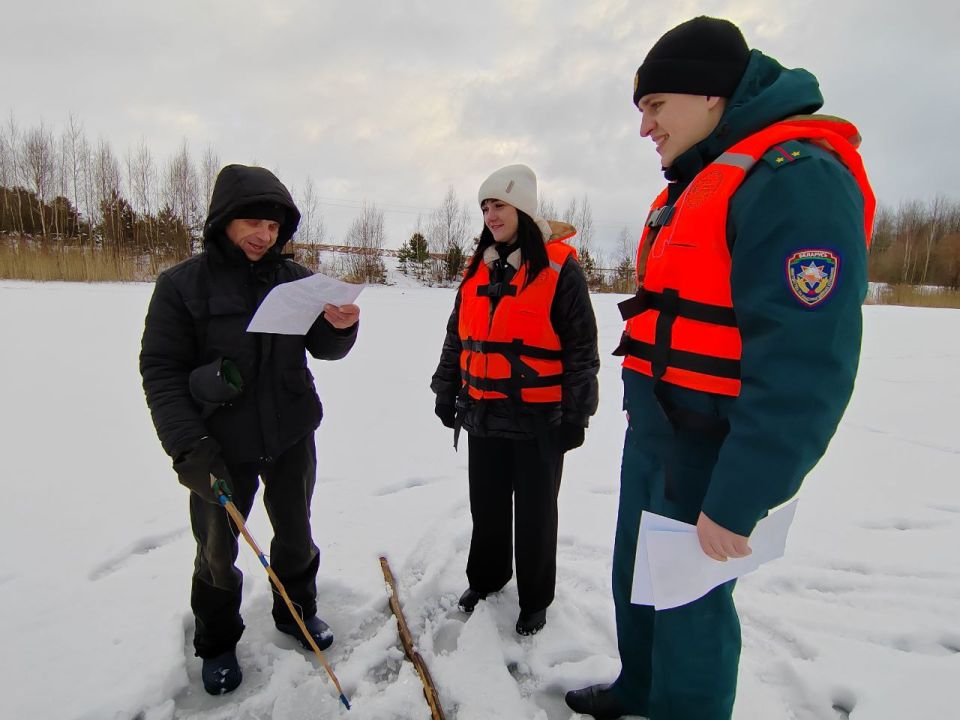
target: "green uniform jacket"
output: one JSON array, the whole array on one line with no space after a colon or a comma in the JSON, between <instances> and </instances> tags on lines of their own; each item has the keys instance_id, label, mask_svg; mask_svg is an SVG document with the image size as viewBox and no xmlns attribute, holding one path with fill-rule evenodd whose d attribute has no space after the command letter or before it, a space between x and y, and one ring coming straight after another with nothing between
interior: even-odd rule
<instances>
[{"instance_id":1,"label":"green uniform jacket","mask_svg":"<svg viewBox=\"0 0 960 720\"><path fill-rule=\"evenodd\" d=\"M867 287L866 241L864 235L864 199L853 177L833 154L809 142L790 142L786 148L791 159L785 161L781 152L771 151L757 164L732 198L728 220L728 239L732 256L731 285L733 303L743 343L740 396L731 398L660 384L668 402L729 424L729 431L719 444L706 440L703 453L716 454L702 498L701 510L717 523L739 534L748 535L767 511L793 497L806 475L823 455L851 396L858 364L862 329L861 307ZM754 49L744 76L714 133L677 159L667 173L671 203L704 166L738 141L788 116L815 112L823 103L816 78L803 69L789 70ZM787 259L800 250L828 249L840 258L832 292L819 303L808 307L792 291L787 272Z\"/></svg>"}]
</instances>

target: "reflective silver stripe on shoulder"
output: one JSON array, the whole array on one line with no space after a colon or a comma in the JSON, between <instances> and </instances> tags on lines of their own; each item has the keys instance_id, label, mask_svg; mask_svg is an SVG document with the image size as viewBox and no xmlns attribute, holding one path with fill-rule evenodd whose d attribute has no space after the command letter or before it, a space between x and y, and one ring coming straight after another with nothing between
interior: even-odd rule
<instances>
[{"instance_id":1,"label":"reflective silver stripe on shoulder","mask_svg":"<svg viewBox=\"0 0 960 720\"><path fill-rule=\"evenodd\" d=\"M714 162L717 164L728 165L741 168L746 171L750 170L757 160L748 154L726 152L720 155Z\"/></svg>"},{"instance_id":2,"label":"reflective silver stripe on shoulder","mask_svg":"<svg viewBox=\"0 0 960 720\"><path fill-rule=\"evenodd\" d=\"M550 267L559 274L563 266L553 261L550 261Z\"/></svg>"}]
</instances>

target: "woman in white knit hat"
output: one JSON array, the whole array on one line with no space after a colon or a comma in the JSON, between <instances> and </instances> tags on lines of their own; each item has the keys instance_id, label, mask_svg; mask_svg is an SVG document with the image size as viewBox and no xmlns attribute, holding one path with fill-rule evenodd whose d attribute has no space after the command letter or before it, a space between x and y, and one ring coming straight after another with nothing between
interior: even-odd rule
<instances>
[{"instance_id":1,"label":"woman in white knit hat","mask_svg":"<svg viewBox=\"0 0 960 720\"><path fill-rule=\"evenodd\" d=\"M554 594L556 570L557 504L564 453L582 444L589 417L595 412L598 400L597 375L599 365L596 324L585 278L569 240L576 232L570 224L545 221L537 216L537 178L531 169L524 165L511 165L497 170L481 184L478 196L485 225L457 295L440 358L431 386L436 395L436 415L455 432L455 446L461 429L467 431L469 451L469 488L473 528L467 568L468 587L458 602L462 611L471 613L479 601L502 588L512 577L514 536L520 611L516 631L529 636L543 628ZM515 524L511 515L515 497Z\"/></svg>"}]
</instances>

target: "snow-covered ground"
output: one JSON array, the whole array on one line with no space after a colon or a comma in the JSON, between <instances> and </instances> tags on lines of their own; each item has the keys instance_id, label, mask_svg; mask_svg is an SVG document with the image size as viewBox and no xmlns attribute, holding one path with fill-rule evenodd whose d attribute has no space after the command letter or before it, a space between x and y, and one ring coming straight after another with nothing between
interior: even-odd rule
<instances>
[{"instance_id":1,"label":"snow-covered ground","mask_svg":"<svg viewBox=\"0 0 960 720\"><path fill-rule=\"evenodd\" d=\"M355 708L347 714L317 663L274 629L270 619L270 589L261 567L245 545L239 563L246 577L243 611L248 628L237 650L246 676L236 693L217 699L203 693L192 651L188 593L194 546L187 522L187 492L178 485L155 437L141 393L137 359L143 317L152 286L40 284L0 281L0 434L4 515L0 524L0 718L41 720L190 719L429 718L418 678L402 656L377 557L389 555L406 614L451 720L571 719L561 697L565 689L614 678L618 668L609 580L623 423L618 364L609 354L621 330L615 296L594 296L602 346L601 405L583 447L569 455L561 495L558 592L543 633L523 640L513 632L518 602L514 583L467 618L457 611L470 530L465 451L453 452L450 433L436 420L429 385L453 297L451 289L372 287L361 294L362 330L353 354L337 363L312 362L327 415L317 434L320 468L314 504L316 540L323 553L319 579L321 613L338 635L329 658ZM806 481L785 558L745 578L737 588L744 637L737 719L948 720L960 713L960 454L959 311L868 306L862 368L853 402L827 456ZM271 534L262 507L255 508L250 531L265 546ZM797 402L818 388L797 388Z\"/></svg>"}]
</instances>

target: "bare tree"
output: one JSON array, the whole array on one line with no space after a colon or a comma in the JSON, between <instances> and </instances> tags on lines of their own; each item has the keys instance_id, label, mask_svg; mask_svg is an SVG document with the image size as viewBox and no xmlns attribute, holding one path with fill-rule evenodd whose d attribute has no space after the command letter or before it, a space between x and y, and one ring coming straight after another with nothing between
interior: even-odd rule
<instances>
[{"instance_id":1,"label":"bare tree","mask_svg":"<svg viewBox=\"0 0 960 720\"><path fill-rule=\"evenodd\" d=\"M428 245L435 253L442 254L444 258L436 269L435 279L439 281L449 281L459 277L466 257L467 244L470 238L470 221L469 210L465 203L460 202L455 189L451 186L447 191L441 204L431 214L428 224L426 234Z\"/></svg>"},{"instance_id":2,"label":"bare tree","mask_svg":"<svg viewBox=\"0 0 960 720\"><path fill-rule=\"evenodd\" d=\"M617 241L617 245L613 259L614 269L614 288L619 292L628 293L636 291L636 279L635 268L638 240L628 227L624 226L620 230Z\"/></svg>"},{"instance_id":3,"label":"bare tree","mask_svg":"<svg viewBox=\"0 0 960 720\"><path fill-rule=\"evenodd\" d=\"M120 225L121 215L117 211L117 203L122 198L121 185L121 173L120 166L110 146L105 140L100 139L92 163L92 176L97 215L91 221L106 225L104 234L106 238L118 239L123 237L123 229ZM117 252L121 251L118 245Z\"/></svg>"},{"instance_id":4,"label":"bare tree","mask_svg":"<svg viewBox=\"0 0 960 720\"><path fill-rule=\"evenodd\" d=\"M137 146L126 153L126 164L128 183L128 195L135 210L142 215L152 215L155 211L156 167L149 149L142 138Z\"/></svg>"},{"instance_id":5,"label":"bare tree","mask_svg":"<svg viewBox=\"0 0 960 720\"><path fill-rule=\"evenodd\" d=\"M135 242L140 248L152 252L157 240L157 225L155 221L156 203L156 168L149 149L142 138L137 147L127 152L126 157L127 175L129 187L128 194L134 211L140 215L140 222L136 223Z\"/></svg>"},{"instance_id":6,"label":"bare tree","mask_svg":"<svg viewBox=\"0 0 960 720\"><path fill-rule=\"evenodd\" d=\"M580 256L588 256L594 253L593 247L594 225L591 206L587 195L585 193L579 201L576 197L572 197L561 217L562 221L573 225L577 232L577 248Z\"/></svg>"},{"instance_id":7,"label":"bare tree","mask_svg":"<svg viewBox=\"0 0 960 720\"><path fill-rule=\"evenodd\" d=\"M24 176L19 145L20 139L20 132L12 111L11 111L8 118L7 127L7 144L10 151L9 182L8 187L16 188L25 184L23 177ZM16 206L10 208L11 212L16 218L19 232L23 233L26 226L24 220L23 193L15 192Z\"/></svg>"},{"instance_id":8,"label":"bare tree","mask_svg":"<svg viewBox=\"0 0 960 720\"><path fill-rule=\"evenodd\" d=\"M89 225L91 234L96 215L95 199L93 176L93 159L90 145L87 139L82 125L73 114L70 114L67 128L65 132L65 141L69 146L68 163L74 202L78 212L85 217Z\"/></svg>"},{"instance_id":9,"label":"bare tree","mask_svg":"<svg viewBox=\"0 0 960 720\"><path fill-rule=\"evenodd\" d=\"M184 139L177 153L168 161L164 178L163 195L164 201L173 213L194 236L198 236L202 223L199 205L199 183L193 164L186 139Z\"/></svg>"},{"instance_id":10,"label":"bare tree","mask_svg":"<svg viewBox=\"0 0 960 720\"><path fill-rule=\"evenodd\" d=\"M551 200L541 193L537 208L537 215L541 218L547 220L555 220L560 216L557 211L555 206Z\"/></svg>"},{"instance_id":11,"label":"bare tree","mask_svg":"<svg viewBox=\"0 0 960 720\"><path fill-rule=\"evenodd\" d=\"M580 203L578 212L573 223L577 231L578 244L582 251L593 251L594 228L594 224L591 205L588 196L584 194Z\"/></svg>"},{"instance_id":12,"label":"bare tree","mask_svg":"<svg viewBox=\"0 0 960 720\"><path fill-rule=\"evenodd\" d=\"M200 175L200 183L203 203L202 208L204 214L209 207L216 178L221 167L219 155L215 151L209 143L205 149L201 160Z\"/></svg>"},{"instance_id":13,"label":"bare tree","mask_svg":"<svg viewBox=\"0 0 960 720\"><path fill-rule=\"evenodd\" d=\"M21 148L21 159L24 175L28 184L28 189L35 193L42 236L48 237L48 230L44 205L51 200L56 178L56 151L52 134L42 121L39 127L31 129L24 135Z\"/></svg>"},{"instance_id":14,"label":"bare tree","mask_svg":"<svg viewBox=\"0 0 960 720\"><path fill-rule=\"evenodd\" d=\"M918 201L911 201L901 204L897 217L897 236L903 247L903 254L900 279L900 283L910 283L916 275L918 256L918 245L922 224L923 209Z\"/></svg>"},{"instance_id":15,"label":"bare tree","mask_svg":"<svg viewBox=\"0 0 960 720\"><path fill-rule=\"evenodd\" d=\"M308 174L302 190L297 195L297 204L301 214L301 219L297 233L298 242L309 244L323 244L327 238L327 231L321 211L319 201L312 178Z\"/></svg>"},{"instance_id":16,"label":"bare tree","mask_svg":"<svg viewBox=\"0 0 960 720\"><path fill-rule=\"evenodd\" d=\"M347 231L345 242L354 250L345 255L346 273L347 279L356 282L380 283L384 281L386 272L381 255L385 243L384 214L376 205L364 202L359 217L354 220Z\"/></svg>"},{"instance_id":17,"label":"bare tree","mask_svg":"<svg viewBox=\"0 0 960 720\"><path fill-rule=\"evenodd\" d=\"M15 128L12 112L10 118L10 124L0 127L0 188L13 189L17 184L17 170L15 136L13 132ZM11 192L3 192L3 207L0 211L0 215L5 218L4 227L11 227L16 216L16 209L11 202ZM8 127L11 131L8 138Z\"/></svg>"},{"instance_id":18,"label":"bare tree","mask_svg":"<svg viewBox=\"0 0 960 720\"><path fill-rule=\"evenodd\" d=\"M930 203L928 215L925 219L923 237L923 247L924 257L923 266L918 282L922 285L927 283L931 257L938 243L947 233L947 225L948 203L944 196L938 195Z\"/></svg>"}]
</instances>

